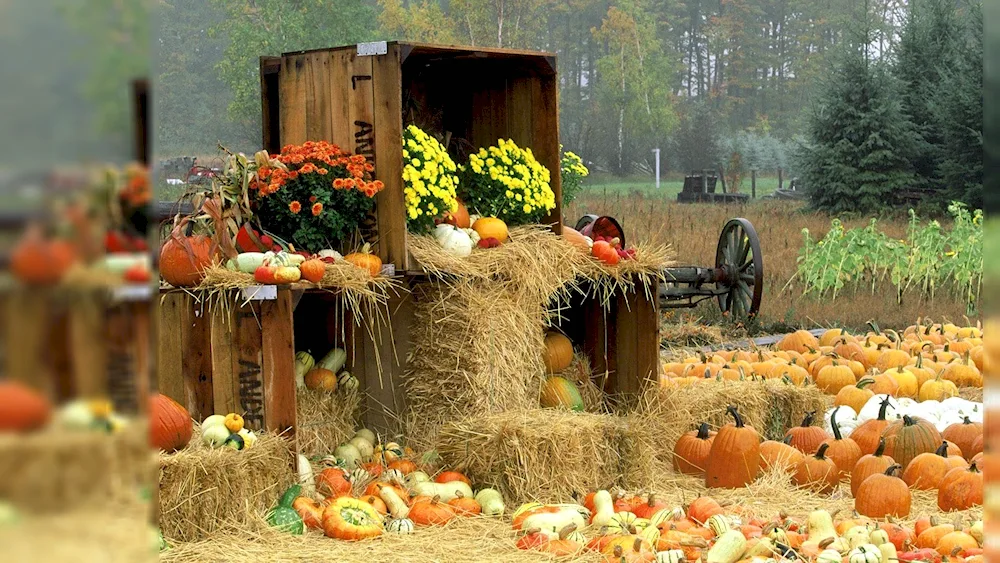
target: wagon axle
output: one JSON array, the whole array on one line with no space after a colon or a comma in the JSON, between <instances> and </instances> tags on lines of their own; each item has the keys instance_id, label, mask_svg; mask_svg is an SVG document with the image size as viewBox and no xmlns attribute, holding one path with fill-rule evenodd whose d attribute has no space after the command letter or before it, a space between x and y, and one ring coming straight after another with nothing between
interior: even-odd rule
<instances>
[{"instance_id":1,"label":"wagon axle","mask_svg":"<svg viewBox=\"0 0 1000 563\"><path fill-rule=\"evenodd\" d=\"M746 319L754 317L759 312L763 287L763 266L759 238L752 224L744 218L735 218L727 222L723 229L718 242L715 264L713 268L689 266L665 268L664 273L666 283L660 287L658 294L660 306L666 308L690 308L707 299L717 298L722 313L727 313L735 319Z\"/></svg>"}]
</instances>

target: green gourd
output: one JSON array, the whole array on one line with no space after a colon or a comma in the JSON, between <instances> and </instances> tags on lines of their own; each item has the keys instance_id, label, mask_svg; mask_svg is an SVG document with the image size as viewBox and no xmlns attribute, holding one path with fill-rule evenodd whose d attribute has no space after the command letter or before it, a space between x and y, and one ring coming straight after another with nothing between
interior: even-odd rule
<instances>
[{"instance_id":1,"label":"green gourd","mask_svg":"<svg viewBox=\"0 0 1000 563\"><path fill-rule=\"evenodd\" d=\"M302 535L304 532L304 524L300 516L292 507L293 502L301 494L301 486L296 484L288 488L279 501L277 506L268 513L267 518L268 524L294 535Z\"/></svg>"}]
</instances>

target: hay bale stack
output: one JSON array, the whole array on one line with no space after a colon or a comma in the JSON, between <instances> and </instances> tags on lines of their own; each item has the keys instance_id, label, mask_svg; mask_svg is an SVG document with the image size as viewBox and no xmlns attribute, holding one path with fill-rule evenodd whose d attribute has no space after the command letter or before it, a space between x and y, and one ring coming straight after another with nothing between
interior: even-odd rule
<instances>
[{"instance_id":1,"label":"hay bale stack","mask_svg":"<svg viewBox=\"0 0 1000 563\"><path fill-rule=\"evenodd\" d=\"M155 458L148 446L145 425L140 425L113 436L100 432L74 432L52 429L29 435L0 434L0 499L10 502L21 511L38 514L61 512L79 507L93 508L135 500L141 487L149 485L153 473Z\"/></svg>"},{"instance_id":2,"label":"hay bale stack","mask_svg":"<svg viewBox=\"0 0 1000 563\"><path fill-rule=\"evenodd\" d=\"M361 395L357 392L346 392L325 393L304 389L297 392L297 416L296 437L299 453L309 457L331 454L336 447L353 436L360 416Z\"/></svg>"},{"instance_id":3,"label":"hay bale stack","mask_svg":"<svg viewBox=\"0 0 1000 563\"><path fill-rule=\"evenodd\" d=\"M491 486L497 488L510 503L532 500L564 502L573 494L620 483L622 468L622 458L619 452L624 430L624 420L615 416L535 408L475 416L444 424L440 431L436 448L446 466L464 471L477 486Z\"/></svg>"},{"instance_id":4,"label":"hay bale stack","mask_svg":"<svg viewBox=\"0 0 1000 563\"><path fill-rule=\"evenodd\" d=\"M705 421L715 429L730 421L726 413L726 406L735 405L747 423L754 426L765 439L781 439L787 429L801 421L807 411L823 412L827 405L827 397L815 386L798 387L775 380L762 381L718 381L678 388L650 387L632 413L645 422L643 426L659 440L660 460L669 463L674 443L685 432L693 429Z\"/></svg>"},{"instance_id":5,"label":"hay bale stack","mask_svg":"<svg viewBox=\"0 0 1000 563\"><path fill-rule=\"evenodd\" d=\"M237 527L247 529L260 521L286 488L294 482L290 444L284 438L271 434L261 434L253 447L240 451L224 448L215 449L204 446L197 431L190 445L175 454L160 454L159 495L159 519L162 532L169 541L194 541L205 538L217 531Z\"/></svg>"}]
</instances>

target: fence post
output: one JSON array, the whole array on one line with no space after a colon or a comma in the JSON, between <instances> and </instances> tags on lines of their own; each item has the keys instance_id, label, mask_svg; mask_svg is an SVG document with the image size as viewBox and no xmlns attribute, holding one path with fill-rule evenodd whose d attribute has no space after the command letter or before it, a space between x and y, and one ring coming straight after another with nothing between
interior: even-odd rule
<instances>
[{"instance_id":1,"label":"fence post","mask_svg":"<svg viewBox=\"0 0 1000 563\"><path fill-rule=\"evenodd\" d=\"M782 190L783 188L783 171L780 167L778 170L778 190Z\"/></svg>"},{"instance_id":2,"label":"fence post","mask_svg":"<svg viewBox=\"0 0 1000 563\"><path fill-rule=\"evenodd\" d=\"M703 168L701 175L701 193L708 193L708 176L707 172Z\"/></svg>"},{"instance_id":3,"label":"fence post","mask_svg":"<svg viewBox=\"0 0 1000 563\"><path fill-rule=\"evenodd\" d=\"M751 191L752 189L751 195L752 199L756 199L756 170L751 168Z\"/></svg>"}]
</instances>

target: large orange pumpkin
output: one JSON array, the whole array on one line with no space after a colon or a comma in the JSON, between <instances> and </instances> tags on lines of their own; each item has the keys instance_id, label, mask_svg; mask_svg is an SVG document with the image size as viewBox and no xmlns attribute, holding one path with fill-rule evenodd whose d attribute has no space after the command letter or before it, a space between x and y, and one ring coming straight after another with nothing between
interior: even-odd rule
<instances>
[{"instance_id":1,"label":"large orange pumpkin","mask_svg":"<svg viewBox=\"0 0 1000 563\"><path fill-rule=\"evenodd\" d=\"M906 484L898 475L901 467L897 464L889 467L884 473L877 473L868 477L861 485L855 497L855 511L860 514L875 519L882 519L888 516L905 517L911 512L912 496Z\"/></svg>"},{"instance_id":2,"label":"large orange pumpkin","mask_svg":"<svg viewBox=\"0 0 1000 563\"><path fill-rule=\"evenodd\" d=\"M176 287L192 287L198 285L204 277L204 270L213 264L215 246L210 238L204 235L196 235L188 237L173 236L166 241L161 248L159 262L160 276L169 284Z\"/></svg>"},{"instance_id":3,"label":"large orange pumpkin","mask_svg":"<svg viewBox=\"0 0 1000 563\"><path fill-rule=\"evenodd\" d=\"M905 468L916 456L922 453L934 452L942 441L941 435L931 423L921 418L904 415L902 419L889 424L883 433L886 445L885 453L893 458L899 464Z\"/></svg>"},{"instance_id":4,"label":"large orange pumpkin","mask_svg":"<svg viewBox=\"0 0 1000 563\"><path fill-rule=\"evenodd\" d=\"M740 488L755 480L759 474L761 462L759 433L751 426L745 424L735 407L729 406L726 411L734 418L734 422L726 424L718 431L711 448L706 469L706 487Z\"/></svg>"},{"instance_id":5,"label":"large orange pumpkin","mask_svg":"<svg viewBox=\"0 0 1000 563\"><path fill-rule=\"evenodd\" d=\"M51 406L46 398L36 391L18 382L10 381L0 381L0 432L22 432L35 430L45 425L50 418Z\"/></svg>"},{"instance_id":6,"label":"large orange pumpkin","mask_svg":"<svg viewBox=\"0 0 1000 563\"><path fill-rule=\"evenodd\" d=\"M192 437L193 423L188 411L174 400L164 395L158 393L151 396L149 402L149 421L150 443L151 447L158 448L167 452L173 452L186 446Z\"/></svg>"},{"instance_id":7,"label":"large orange pumpkin","mask_svg":"<svg viewBox=\"0 0 1000 563\"><path fill-rule=\"evenodd\" d=\"M554 374L562 371L569 367L572 361L573 355L573 350L571 341L564 335L555 331L551 331L546 334L544 339L545 347L545 353L544 360L547 373Z\"/></svg>"},{"instance_id":8,"label":"large orange pumpkin","mask_svg":"<svg viewBox=\"0 0 1000 563\"><path fill-rule=\"evenodd\" d=\"M947 427L941 435L944 439L954 443L959 447L966 460L970 460L976 454L974 444L977 439L983 436L983 423L973 422L968 417L964 417L963 422L953 424Z\"/></svg>"},{"instance_id":9,"label":"large orange pumpkin","mask_svg":"<svg viewBox=\"0 0 1000 563\"><path fill-rule=\"evenodd\" d=\"M908 464L903 473L902 477L906 484L914 489L925 490L937 489L941 481L949 470L958 467L965 469L968 465L962 456L948 455L948 443L943 441L941 445L934 453L923 453L918 455Z\"/></svg>"},{"instance_id":10,"label":"large orange pumpkin","mask_svg":"<svg viewBox=\"0 0 1000 563\"><path fill-rule=\"evenodd\" d=\"M447 213L444 218L444 222L455 226L462 229L470 228L470 215L468 209L462 201L457 200L457 207L456 211Z\"/></svg>"},{"instance_id":11,"label":"large orange pumpkin","mask_svg":"<svg viewBox=\"0 0 1000 563\"><path fill-rule=\"evenodd\" d=\"M943 511L964 510L983 504L983 496L984 476L974 462L967 469L959 467L951 469L944 477L940 483L938 493L938 506Z\"/></svg>"},{"instance_id":12,"label":"large orange pumpkin","mask_svg":"<svg viewBox=\"0 0 1000 563\"><path fill-rule=\"evenodd\" d=\"M28 230L15 247L11 255L10 269L13 275L22 282L33 285L49 285L58 283L75 261L76 257L73 247L68 242L61 240L46 240L40 228L35 227Z\"/></svg>"},{"instance_id":13,"label":"large orange pumpkin","mask_svg":"<svg viewBox=\"0 0 1000 563\"><path fill-rule=\"evenodd\" d=\"M710 431L707 423L702 423L697 430L690 431L681 436L675 444L673 452L673 466L676 471L691 475L703 475L711 448L716 432Z\"/></svg>"},{"instance_id":14,"label":"large orange pumpkin","mask_svg":"<svg viewBox=\"0 0 1000 563\"><path fill-rule=\"evenodd\" d=\"M885 447L884 439L880 439L879 445L873 454L866 454L859 459L852 470L850 479L852 496L856 496L863 481L872 475L879 473L883 473L896 462L889 456L883 455Z\"/></svg>"},{"instance_id":15,"label":"large orange pumpkin","mask_svg":"<svg viewBox=\"0 0 1000 563\"><path fill-rule=\"evenodd\" d=\"M508 238L508 229L506 224L500 219L489 217L484 217L477 220L471 227L480 235L481 239L493 238L499 241L501 244L506 242Z\"/></svg>"}]
</instances>

